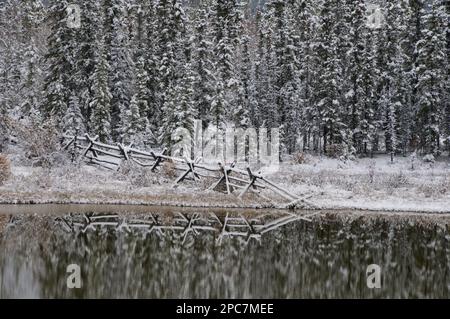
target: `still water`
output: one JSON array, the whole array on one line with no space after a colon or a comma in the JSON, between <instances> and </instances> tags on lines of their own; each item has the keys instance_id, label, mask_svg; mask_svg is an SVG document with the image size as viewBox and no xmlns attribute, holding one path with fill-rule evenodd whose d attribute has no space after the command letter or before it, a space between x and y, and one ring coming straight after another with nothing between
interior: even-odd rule
<instances>
[{"instance_id":1,"label":"still water","mask_svg":"<svg viewBox=\"0 0 450 319\"><path fill-rule=\"evenodd\" d=\"M391 214L360 212L306 212L227 210L194 210L171 208L106 206L69 206L46 205L42 206L0 206L0 298L256 298L450 298L450 215ZM368 289L366 268L373 263L381 266L381 289ZM74 264L80 266L81 288L72 290L67 287L67 267Z\"/></svg>"}]
</instances>

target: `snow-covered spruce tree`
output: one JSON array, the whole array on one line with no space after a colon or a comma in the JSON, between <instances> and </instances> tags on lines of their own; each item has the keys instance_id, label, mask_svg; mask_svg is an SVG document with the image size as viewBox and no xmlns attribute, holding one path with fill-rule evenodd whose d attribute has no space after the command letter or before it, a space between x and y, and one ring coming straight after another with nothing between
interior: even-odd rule
<instances>
[{"instance_id":1,"label":"snow-covered spruce tree","mask_svg":"<svg viewBox=\"0 0 450 319\"><path fill-rule=\"evenodd\" d=\"M76 92L74 92L69 99L69 102L67 110L62 120L63 124L63 130L66 134L73 135L78 134L80 135L85 132L85 123L82 115L78 96Z\"/></svg>"},{"instance_id":2,"label":"snow-covered spruce tree","mask_svg":"<svg viewBox=\"0 0 450 319\"><path fill-rule=\"evenodd\" d=\"M207 20L209 16L207 3L205 1L196 14L194 22L195 28L195 49L193 63L193 68L195 73L194 96L193 98L196 116L203 122L204 127L208 126L210 118L211 103L214 93L213 83L215 82L213 71L212 57L213 55L212 48L212 44L209 38L209 29L210 25Z\"/></svg>"},{"instance_id":3,"label":"snow-covered spruce tree","mask_svg":"<svg viewBox=\"0 0 450 319\"><path fill-rule=\"evenodd\" d=\"M387 40L382 39L381 43L388 43L393 49L387 50L394 55L390 60L389 68L392 85L395 89L392 101L394 105L397 119L396 131L397 139L395 147L397 151L402 151L403 155L408 150L412 139L412 130L414 126L414 111L413 107L415 74L414 66L410 63L414 60L414 55L415 49L411 50L411 45L410 41L414 28L410 29L408 25L410 17L409 15L411 2L406 0L391 3L387 6L386 23L391 23L394 27L385 26L390 34ZM385 68L379 68L384 72ZM382 66L386 66L385 62Z\"/></svg>"},{"instance_id":4,"label":"snow-covered spruce tree","mask_svg":"<svg viewBox=\"0 0 450 319\"><path fill-rule=\"evenodd\" d=\"M352 1L345 1L345 19L343 23L347 27L343 29L349 31L344 34L343 40L346 51L344 55L345 63L345 74L346 80L344 84L345 92L344 98L348 107L347 111L343 115L349 127L349 136L353 145L359 153L367 153L368 146L372 146L376 130L374 119L375 108L376 108L374 95L376 91L376 68L373 46L375 35L367 26L366 21L366 2L362 0Z\"/></svg>"},{"instance_id":5,"label":"snow-covered spruce tree","mask_svg":"<svg viewBox=\"0 0 450 319\"><path fill-rule=\"evenodd\" d=\"M154 1L146 1L146 6L144 6L145 14L146 40L144 44L145 50L144 54L145 58L145 68L147 76L147 84L148 94L147 98L148 104L148 117L150 124L150 129L153 133L157 133L161 111L161 110L157 94L158 92L158 87L159 73L157 59L159 50L158 47L158 33L156 27L157 27L156 6ZM156 143L156 140L152 141Z\"/></svg>"},{"instance_id":6,"label":"snow-covered spruce tree","mask_svg":"<svg viewBox=\"0 0 450 319\"><path fill-rule=\"evenodd\" d=\"M76 83L76 88L73 93L73 94L78 96L80 110L84 119L84 126L87 131L89 131L89 119L91 118L92 110L90 107L91 102L93 98L93 76L95 69L96 52L97 48L96 36L99 31L103 29L102 26L103 20L100 18L103 17L102 10L102 2L98 1L80 1L79 3L82 14L81 19L81 25L78 31L78 36L77 38L78 44L76 60L76 72L74 75Z\"/></svg>"},{"instance_id":7,"label":"snow-covered spruce tree","mask_svg":"<svg viewBox=\"0 0 450 319\"><path fill-rule=\"evenodd\" d=\"M226 121L232 119L233 109L238 105L234 105L236 96L235 92L239 83L236 73L234 62L235 54L234 39L230 37L231 28L231 22L235 20L236 1L215 0L214 4L213 21L213 34L214 44L215 66L216 72L215 76L216 82L215 86L216 90L211 106L212 108L211 113L212 117L211 122L221 128ZM228 115L226 119L224 115Z\"/></svg>"},{"instance_id":8,"label":"snow-covered spruce tree","mask_svg":"<svg viewBox=\"0 0 450 319\"><path fill-rule=\"evenodd\" d=\"M139 110L138 98L135 94L131 100L130 107L127 109L123 110L122 117L122 142L128 144L132 143L136 143L141 144L137 140L138 134L143 131L141 118Z\"/></svg>"},{"instance_id":9,"label":"snow-covered spruce tree","mask_svg":"<svg viewBox=\"0 0 450 319\"><path fill-rule=\"evenodd\" d=\"M442 117L443 117L442 123L445 142L446 148L450 157L450 63L449 59L450 55L450 26L448 26L447 31L447 70L446 72L447 76L446 78L444 92L446 92L443 113ZM450 24L450 1L446 1L446 17Z\"/></svg>"},{"instance_id":10,"label":"snow-covered spruce tree","mask_svg":"<svg viewBox=\"0 0 450 319\"><path fill-rule=\"evenodd\" d=\"M169 94L173 99L177 79L181 76L179 70L182 49L180 46L181 42L181 35L185 27L185 15L179 0L161 0L157 3L156 10L157 20L155 28L157 45L156 59L158 74L156 78L156 93L155 97L157 101L157 105L154 109L154 113L151 120L159 131L161 137L166 134L161 127L161 123L163 120L164 112L167 112L168 105L173 105L170 102L166 104L169 98Z\"/></svg>"},{"instance_id":11,"label":"snow-covered spruce tree","mask_svg":"<svg viewBox=\"0 0 450 319\"><path fill-rule=\"evenodd\" d=\"M132 48L132 55L134 63L134 73L133 98L137 101L140 111L142 131L135 138L145 140L145 143L156 144L157 140L154 133L158 132L161 116L161 108L156 96L158 89L159 72L157 66L158 39L156 12L156 1L140 0L134 0L128 8L128 16L130 31L130 41Z\"/></svg>"},{"instance_id":12,"label":"snow-covered spruce tree","mask_svg":"<svg viewBox=\"0 0 450 319\"><path fill-rule=\"evenodd\" d=\"M144 56L140 56L135 65L136 74L135 79L135 93L131 101L130 108L125 114L123 123L124 133L124 137L123 139L125 143L133 143L137 145L151 144L152 138L153 133L151 132L148 117L149 112L147 96L148 94L147 81L148 83L147 74L145 68L145 60Z\"/></svg>"},{"instance_id":13,"label":"snow-covered spruce tree","mask_svg":"<svg viewBox=\"0 0 450 319\"><path fill-rule=\"evenodd\" d=\"M233 50L232 55L234 58L233 68L232 72L234 73L233 78L229 83L230 92L228 92L230 101L232 107L230 120L234 127L246 129L251 125L250 113L251 103L251 97L252 65L250 55L250 40L248 34L244 33L243 29L248 29L249 26L244 24L244 18L245 2L237 1L230 1L230 15L228 25L228 35Z\"/></svg>"},{"instance_id":14,"label":"snow-covered spruce tree","mask_svg":"<svg viewBox=\"0 0 450 319\"><path fill-rule=\"evenodd\" d=\"M257 41L257 51L255 65L255 82L257 113L257 120L256 118L257 127L263 126L270 129L278 126L276 122L277 118L277 111L274 104L275 96L275 89L273 83L275 80L275 70L272 35L273 33L270 21L270 16L268 12L258 11L256 17Z\"/></svg>"},{"instance_id":15,"label":"snow-covered spruce tree","mask_svg":"<svg viewBox=\"0 0 450 319\"><path fill-rule=\"evenodd\" d=\"M126 12L128 23L127 22L130 32L130 39L129 43L132 48L132 57L134 61L137 61L139 57L144 56L145 51L146 47L147 31L147 20L146 16L148 13L148 9L149 5L153 4L153 1L139 0L133 0L128 4Z\"/></svg>"},{"instance_id":16,"label":"snow-covered spruce tree","mask_svg":"<svg viewBox=\"0 0 450 319\"><path fill-rule=\"evenodd\" d=\"M98 33L96 41L97 49L96 54L94 74L92 76L93 90L93 98L90 104L90 107L92 111L90 121L90 128L91 132L98 136L100 141L106 142L111 140L111 104L112 96L109 87L108 75L110 75L108 61L105 52L104 40L102 34Z\"/></svg>"},{"instance_id":17,"label":"snow-covered spruce tree","mask_svg":"<svg viewBox=\"0 0 450 319\"><path fill-rule=\"evenodd\" d=\"M263 99L261 95L263 92L263 79L267 76L267 72L262 62L265 58L265 51L263 39L263 31L261 30L262 18L262 14L260 10L257 10L255 14L255 18L254 22L255 26L255 36L256 47L253 60L254 70L254 78L252 84L254 88L254 98L250 113L252 123L254 127L259 128L262 123L261 115L262 101Z\"/></svg>"},{"instance_id":18,"label":"snow-covered spruce tree","mask_svg":"<svg viewBox=\"0 0 450 319\"><path fill-rule=\"evenodd\" d=\"M237 0L227 0L228 10L228 15L227 19L228 27L227 25L228 32L228 36L232 45L236 48L241 44L241 35L243 24L242 26L243 15L243 11L245 7L245 1Z\"/></svg>"},{"instance_id":19,"label":"snow-covered spruce tree","mask_svg":"<svg viewBox=\"0 0 450 319\"><path fill-rule=\"evenodd\" d=\"M74 53L78 44L75 29L69 27L66 20L67 14L66 10L67 6L67 1L53 0L49 4L49 17L51 32L48 41L48 52L46 56L48 67L44 88L45 98L42 108L43 114L45 119L52 117L56 119L62 119L67 110L71 89L74 84L71 76L74 72ZM62 124L61 120L56 122Z\"/></svg>"},{"instance_id":20,"label":"snow-covered spruce tree","mask_svg":"<svg viewBox=\"0 0 450 319\"><path fill-rule=\"evenodd\" d=\"M24 16L24 11L18 0L9 0L0 5L0 82L0 107L5 112L12 113L14 107L22 103L22 97L19 90L21 79L21 70L24 52L23 39L24 32L22 24Z\"/></svg>"},{"instance_id":21,"label":"snow-covered spruce tree","mask_svg":"<svg viewBox=\"0 0 450 319\"><path fill-rule=\"evenodd\" d=\"M337 52L340 50L341 39L341 35L338 28L338 20L341 8L339 1L333 0L321 3L320 10L320 22L319 33L317 43L317 66L320 70L315 87L314 97L317 102L319 125L323 139L323 149L326 154L327 147L334 144L342 146L346 152L352 152L351 140L346 134L347 123L343 122L342 113L343 108L340 93L343 80L341 77L343 73L341 59Z\"/></svg>"},{"instance_id":22,"label":"snow-covered spruce tree","mask_svg":"<svg viewBox=\"0 0 450 319\"><path fill-rule=\"evenodd\" d=\"M299 76L299 62L297 58L299 54L296 43L298 39L294 32L294 27L292 17L288 20L291 21L288 29L287 44L285 51L286 65L283 72L285 74L289 74L291 77L290 81L287 81L282 88L280 95L282 96L284 109L284 121L282 124L282 140L288 154L291 154L297 151L297 139L300 133L301 123L301 104L302 106L301 96L303 96L303 88ZM288 15L292 15L290 11Z\"/></svg>"},{"instance_id":23,"label":"snow-covered spruce tree","mask_svg":"<svg viewBox=\"0 0 450 319\"><path fill-rule=\"evenodd\" d=\"M24 89L25 96L20 108L20 113L25 117L33 117L39 120L40 116L39 104L42 99L41 95L42 89L42 82L43 74L39 61L41 57L37 51L33 40L32 40L28 49L25 54L27 60L26 65L26 74L24 80L23 78L22 86Z\"/></svg>"},{"instance_id":24,"label":"snow-covered spruce tree","mask_svg":"<svg viewBox=\"0 0 450 319\"><path fill-rule=\"evenodd\" d=\"M386 152L397 152L400 146L398 135L401 125L399 116L400 112L407 112L406 108L409 107L404 102L402 98L402 92L399 87L400 79L404 76L403 71L402 51L401 47L402 35L401 28L402 6L402 2L388 2L385 7L385 21L379 33L378 66L380 70L378 93L380 118L382 122L382 128L384 131Z\"/></svg>"},{"instance_id":25,"label":"snow-covered spruce tree","mask_svg":"<svg viewBox=\"0 0 450 319\"><path fill-rule=\"evenodd\" d=\"M179 142L179 137L173 135L180 129L185 129L192 134L193 130L193 110L191 101L192 95L192 90L187 81L192 83L193 77L188 75L184 78L179 78L177 82L169 92L164 107L164 115L161 130L161 142L167 147L172 147L175 143Z\"/></svg>"},{"instance_id":26,"label":"snow-covered spruce tree","mask_svg":"<svg viewBox=\"0 0 450 319\"><path fill-rule=\"evenodd\" d=\"M298 133L299 125L298 119L299 111L299 94L300 90L298 78L299 63L297 59L298 53L298 49L295 44L297 40L294 29L294 18L292 6L289 2L278 0L273 0L268 4L273 16L274 45L276 76L274 83L275 87L275 105L277 112L277 116L276 121L281 129L281 140L282 146L289 154L296 150L296 137Z\"/></svg>"},{"instance_id":27,"label":"snow-covered spruce tree","mask_svg":"<svg viewBox=\"0 0 450 319\"><path fill-rule=\"evenodd\" d=\"M241 50L240 84L238 94L237 107L234 114L234 120L235 126L245 129L251 126L255 127L257 123L254 119L256 118L255 99L255 91L252 60L250 49L250 37L246 35L242 37Z\"/></svg>"},{"instance_id":28,"label":"snow-covered spruce tree","mask_svg":"<svg viewBox=\"0 0 450 319\"><path fill-rule=\"evenodd\" d=\"M408 107L411 113L409 131L410 129L409 144L410 148L415 151L420 147L420 135L417 117L417 106L419 97L418 86L418 75L417 71L418 55L417 44L420 40L422 36L421 31L423 27L422 11L424 2L421 0L409 0L408 3L403 6L405 13L404 15L406 20L404 23L406 31L402 47L405 53L403 66L407 81L408 86L403 88Z\"/></svg>"},{"instance_id":29,"label":"snow-covered spruce tree","mask_svg":"<svg viewBox=\"0 0 450 319\"><path fill-rule=\"evenodd\" d=\"M312 94L315 76L315 70L313 61L315 61L314 52L314 43L315 16L314 5L309 1L304 0L295 2L293 7L295 20L295 30L298 30L298 49L297 58L299 65L299 79L301 88L299 99L300 117L299 130L303 138L303 150L308 150L310 146L311 136L315 129L314 125L317 121L314 120L316 114L316 110Z\"/></svg>"},{"instance_id":30,"label":"snow-covered spruce tree","mask_svg":"<svg viewBox=\"0 0 450 319\"><path fill-rule=\"evenodd\" d=\"M166 71L164 82L169 85L165 89L163 100L163 114L160 130L160 140L163 145L170 147L178 141L173 135L177 130L183 128L192 133L193 129L193 107L192 105L194 76L192 70L192 39L186 35L192 30L186 30L186 16L183 9L177 0L173 0L167 8L167 12L169 20L170 30L166 30L167 33L165 38L168 51L162 54L165 60L161 62Z\"/></svg>"},{"instance_id":31,"label":"snow-covered spruce tree","mask_svg":"<svg viewBox=\"0 0 450 319\"><path fill-rule=\"evenodd\" d=\"M126 17L126 2L123 0L105 0L105 29L106 49L109 66L109 75L110 91L112 95L111 106L111 124L112 136L114 140L121 140L123 132L122 126L125 115L130 106L131 92L131 84L132 78L131 73L133 69L130 47L129 30Z\"/></svg>"},{"instance_id":32,"label":"snow-covered spruce tree","mask_svg":"<svg viewBox=\"0 0 450 319\"><path fill-rule=\"evenodd\" d=\"M40 112L39 107L42 100L42 96L44 77L43 63L42 54L45 50L44 38L47 36L44 24L46 13L46 7L39 1L25 1L17 4L23 8L22 29L20 37L21 37L23 42L23 56L21 82L19 86L21 93L20 95L22 99L19 112L24 118L30 117L38 121L40 120Z\"/></svg>"},{"instance_id":33,"label":"snow-covered spruce tree","mask_svg":"<svg viewBox=\"0 0 450 319\"><path fill-rule=\"evenodd\" d=\"M421 141L421 146L426 154L438 155L440 151L440 133L439 126L440 122L441 108L446 104L443 103L446 74L445 75L447 60L446 33L448 21L445 18L445 7L441 0L432 0L429 8L422 8L422 16L423 26L420 40L417 44L417 71L418 81L417 88L418 92L417 109L418 127L420 131Z\"/></svg>"}]
</instances>

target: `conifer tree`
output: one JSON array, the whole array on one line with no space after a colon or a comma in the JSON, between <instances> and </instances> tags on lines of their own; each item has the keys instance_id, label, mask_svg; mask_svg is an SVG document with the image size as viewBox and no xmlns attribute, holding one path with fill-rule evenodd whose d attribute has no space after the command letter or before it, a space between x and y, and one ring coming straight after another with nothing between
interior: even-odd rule
<instances>
[{"instance_id":1,"label":"conifer tree","mask_svg":"<svg viewBox=\"0 0 450 319\"><path fill-rule=\"evenodd\" d=\"M195 26L195 49L193 65L195 72L195 88L193 100L196 109L195 113L199 120L203 122L204 127L208 126L210 119L211 102L213 98L214 92L213 84L215 80L213 72L212 58L213 54L212 49L212 43L209 39L208 7L206 3L200 7L194 20Z\"/></svg>"},{"instance_id":2,"label":"conifer tree","mask_svg":"<svg viewBox=\"0 0 450 319\"><path fill-rule=\"evenodd\" d=\"M441 109L443 105L446 74L445 73L447 60L446 49L446 29L445 8L443 2L438 0L432 0L429 9L422 9L423 28L421 34L421 39L417 44L418 59L417 60L417 68L418 82L417 86L419 97L417 101L417 108L418 124L421 134L421 146L427 154L439 155L440 149L440 132L439 128Z\"/></svg>"},{"instance_id":3,"label":"conifer tree","mask_svg":"<svg viewBox=\"0 0 450 319\"><path fill-rule=\"evenodd\" d=\"M48 71L44 86L45 94L45 100L42 111L45 118L55 117L61 119L66 112L70 98L69 93L73 85L73 78L70 77L74 70L74 60L73 60L75 49L77 45L75 36L76 32L75 29L69 27L66 20L67 14L66 10L67 6L67 1L51 0L49 10L51 31L48 42L48 52L46 56L46 60L48 64Z\"/></svg>"},{"instance_id":4,"label":"conifer tree","mask_svg":"<svg viewBox=\"0 0 450 319\"><path fill-rule=\"evenodd\" d=\"M96 55L95 68L94 74L92 75L93 89L93 98L90 104L92 111L90 122L91 131L98 136L100 141L106 142L111 140L111 105L112 95L109 89L109 83L108 79L109 71L109 64L105 52L104 40L100 34L97 39L97 43L98 47Z\"/></svg>"}]
</instances>

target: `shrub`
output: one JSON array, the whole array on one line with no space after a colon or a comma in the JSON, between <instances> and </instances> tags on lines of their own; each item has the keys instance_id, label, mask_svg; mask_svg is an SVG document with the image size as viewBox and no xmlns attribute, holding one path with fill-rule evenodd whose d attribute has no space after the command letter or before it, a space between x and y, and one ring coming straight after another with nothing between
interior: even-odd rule
<instances>
[{"instance_id":1,"label":"shrub","mask_svg":"<svg viewBox=\"0 0 450 319\"><path fill-rule=\"evenodd\" d=\"M369 183L372 184L373 184L375 175L376 162L375 160L371 160L369 163L368 167Z\"/></svg>"},{"instance_id":2,"label":"shrub","mask_svg":"<svg viewBox=\"0 0 450 319\"><path fill-rule=\"evenodd\" d=\"M429 181L425 181L420 185L418 187L419 192L424 194L427 197L440 196L444 195L448 193L450 189L450 177L448 176L447 176L442 179L436 183L434 183Z\"/></svg>"},{"instance_id":3,"label":"shrub","mask_svg":"<svg viewBox=\"0 0 450 319\"><path fill-rule=\"evenodd\" d=\"M47 168L66 164L67 159L60 150L60 145L57 128L54 122L50 120L43 123L36 123L24 124L16 120L8 119L8 126L14 134L22 147L23 147L26 160L31 162L32 165Z\"/></svg>"},{"instance_id":4,"label":"shrub","mask_svg":"<svg viewBox=\"0 0 450 319\"><path fill-rule=\"evenodd\" d=\"M435 162L435 158L432 154L428 154L423 157L423 161L426 163L433 163Z\"/></svg>"},{"instance_id":5,"label":"shrub","mask_svg":"<svg viewBox=\"0 0 450 319\"><path fill-rule=\"evenodd\" d=\"M172 179L176 178L177 174L175 163L174 163L171 161L167 161L162 164L162 170L165 177Z\"/></svg>"},{"instance_id":6,"label":"shrub","mask_svg":"<svg viewBox=\"0 0 450 319\"><path fill-rule=\"evenodd\" d=\"M401 187L407 185L409 181L408 180L407 176L401 171L399 172L389 176L387 180L387 184L389 188L393 189Z\"/></svg>"},{"instance_id":7,"label":"shrub","mask_svg":"<svg viewBox=\"0 0 450 319\"><path fill-rule=\"evenodd\" d=\"M310 162L310 158L306 153L300 152L298 152L292 155L292 162L295 164L306 164Z\"/></svg>"},{"instance_id":8,"label":"shrub","mask_svg":"<svg viewBox=\"0 0 450 319\"><path fill-rule=\"evenodd\" d=\"M2 185L10 178L11 174L11 168L9 159L7 157L0 154L0 185Z\"/></svg>"},{"instance_id":9,"label":"shrub","mask_svg":"<svg viewBox=\"0 0 450 319\"><path fill-rule=\"evenodd\" d=\"M141 167L131 162L124 162L121 166L117 176L120 180L124 180L129 182L132 187L138 188L149 187L155 185L160 185L167 182L164 176L156 173L153 173L149 167Z\"/></svg>"},{"instance_id":10,"label":"shrub","mask_svg":"<svg viewBox=\"0 0 450 319\"><path fill-rule=\"evenodd\" d=\"M331 144L326 146L326 155L332 158L339 158L346 154L345 153L344 145L340 144Z\"/></svg>"}]
</instances>

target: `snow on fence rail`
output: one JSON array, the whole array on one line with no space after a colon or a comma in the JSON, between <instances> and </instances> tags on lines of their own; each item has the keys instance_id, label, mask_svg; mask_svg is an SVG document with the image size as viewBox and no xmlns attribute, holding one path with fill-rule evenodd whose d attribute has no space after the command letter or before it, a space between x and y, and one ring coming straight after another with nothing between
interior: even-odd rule
<instances>
[{"instance_id":1,"label":"snow on fence rail","mask_svg":"<svg viewBox=\"0 0 450 319\"><path fill-rule=\"evenodd\" d=\"M300 198L287 190L266 178L262 174L253 172L249 167L242 169L237 168L235 163L228 165L220 163L215 167L202 164L200 159L193 160L186 158L168 156L166 148L161 151L152 150L148 152L136 149L131 145L127 146L119 143L115 145L111 145L99 142L97 136L95 137L86 134L83 136L77 136L63 135L63 150L71 151L72 155L72 160L75 161L83 157L87 159L93 164L112 170L120 168L122 162L126 161L134 163L142 167L148 167L153 172L157 172L157 169L165 162L170 162L175 164L175 169L182 172L175 181L175 185L179 184L186 180L190 180L196 182L202 178L217 179L209 188L210 190L219 191L221 187L230 195L239 189L238 197L241 198L250 191L267 200L272 201L271 199L263 195L262 191L270 191L280 196L283 200L288 201L287 207L293 207L300 202L307 202L305 198Z\"/></svg>"}]
</instances>

